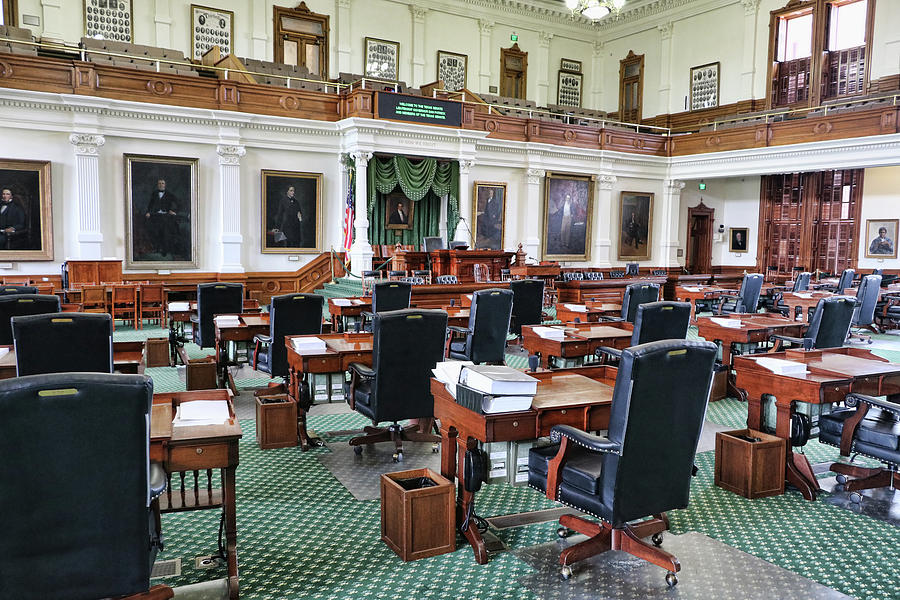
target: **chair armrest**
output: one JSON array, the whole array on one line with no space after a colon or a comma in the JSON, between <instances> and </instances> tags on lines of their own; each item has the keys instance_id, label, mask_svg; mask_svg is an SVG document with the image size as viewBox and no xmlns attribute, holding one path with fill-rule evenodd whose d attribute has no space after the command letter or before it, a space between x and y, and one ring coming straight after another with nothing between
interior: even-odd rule
<instances>
[{"instance_id":1,"label":"chair armrest","mask_svg":"<svg viewBox=\"0 0 900 600\"><path fill-rule=\"evenodd\" d=\"M190 322L193 323L199 323L199 315L195 314L192 314L190 317Z\"/></svg>"},{"instance_id":2,"label":"chair armrest","mask_svg":"<svg viewBox=\"0 0 900 600\"><path fill-rule=\"evenodd\" d=\"M448 332L457 333L463 335L467 335L473 332L468 328L461 327L457 326L448 326L447 329Z\"/></svg>"},{"instance_id":3,"label":"chair armrest","mask_svg":"<svg viewBox=\"0 0 900 600\"><path fill-rule=\"evenodd\" d=\"M589 450L596 452L616 454L620 454L622 448L619 444L601 436L597 436L567 425L557 425L552 427L550 437L553 442L558 442L564 437L573 442Z\"/></svg>"},{"instance_id":4,"label":"chair armrest","mask_svg":"<svg viewBox=\"0 0 900 600\"><path fill-rule=\"evenodd\" d=\"M157 462L150 462L149 473L149 492L151 501L157 498L166 490L167 484L166 474L161 464Z\"/></svg>"},{"instance_id":5,"label":"chair armrest","mask_svg":"<svg viewBox=\"0 0 900 600\"><path fill-rule=\"evenodd\" d=\"M623 322L625 319L621 317L610 316L606 316L603 315L599 316L599 322Z\"/></svg>"},{"instance_id":6,"label":"chair armrest","mask_svg":"<svg viewBox=\"0 0 900 600\"><path fill-rule=\"evenodd\" d=\"M615 358L621 359L622 354L622 350L604 346L599 348L595 351L595 355L599 358L604 354L607 354Z\"/></svg>"},{"instance_id":7,"label":"chair armrest","mask_svg":"<svg viewBox=\"0 0 900 600\"><path fill-rule=\"evenodd\" d=\"M735 297L739 295L739 290L724 290L720 292L719 291L720 296L728 296Z\"/></svg>"},{"instance_id":8,"label":"chair armrest","mask_svg":"<svg viewBox=\"0 0 900 600\"><path fill-rule=\"evenodd\" d=\"M369 379L373 379L376 375L375 371L369 367L361 363L354 362L349 365L348 369L351 373L351 375Z\"/></svg>"},{"instance_id":9,"label":"chair armrest","mask_svg":"<svg viewBox=\"0 0 900 600\"><path fill-rule=\"evenodd\" d=\"M361 311L360 316L364 318L364 319L368 318L370 320L374 318L374 313L370 311Z\"/></svg>"},{"instance_id":10,"label":"chair armrest","mask_svg":"<svg viewBox=\"0 0 900 600\"><path fill-rule=\"evenodd\" d=\"M254 336L254 342L261 344L270 344L272 340L270 335L258 334Z\"/></svg>"},{"instance_id":11,"label":"chair armrest","mask_svg":"<svg viewBox=\"0 0 900 600\"><path fill-rule=\"evenodd\" d=\"M879 398L857 393L851 393L845 396L845 402L850 406L854 406L856 402L860 402L865 403L871 406L875 406L896 416L900 416L900 404L884 399Z\"/></svg>"},{"instance_id":12,"label":"chair armrest","mask_svg":"<svg viewBox=\"0 0 900 600\"><path fill-rule=\"evenodd\" d=\"M770 336L770 341L776 342L775 348L780 348L782 344L777 343L779 341L788 342L802 346L804 350L811 350L813 341L811 338L801 338L793 337L777 334Z\"/></svg>"}]
</instances>

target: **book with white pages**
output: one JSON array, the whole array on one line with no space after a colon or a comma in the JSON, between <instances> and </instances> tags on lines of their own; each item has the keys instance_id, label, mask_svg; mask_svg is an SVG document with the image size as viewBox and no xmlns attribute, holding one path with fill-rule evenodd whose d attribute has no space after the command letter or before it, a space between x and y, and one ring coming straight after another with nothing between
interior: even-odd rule
<instances>
[{"instance_id":1,"label":"book with white pages","mask_svg":"<svg viewBox=\"0 0 900 600\"><path fill-rule=\"evenodd\" d=\"M463 367L475 364L471 361L465 361L445 360L436 364L432 371L435 377L439 382L443 383L450 394L456 399L456 386L460 379L460 374Z\"/></svg>"},{"instance_id":2,"label":"book with white pages","mask_svg":"<svg viewBox=\"0 0 900 600\"><path fill-rule=\"evenodd\" d=\"M329 301L336 306L341 306L343 307L352 305L350 299L344 298L334 298Z\"/></svg>"},{"instance_id":3,"label":"book with white pages","mask_svg":"<svg viewBox=\"0 0 900 600\"><path fill-rule=\"evenodd\" d=\"M217 315L213 318L215 323L220 326L235 326L240 324L240 317L237 315Z\"/></svg>"},{"instance_id":4,"label":"book with white pages","mask_svg":"<svg viewBox=\"0 0 900 600\"><path fill-rule=\"evenodd\" d=\"M190 310L190 302L170 302L168 305L168 312L182 312Z\"/></svg>"},{"instance_id":5,"label":"book with white pages","mask_svg":"<svg viewBox=\"0 0 900 600\"><path fill-rule=\"evenodd\" d=\"M464 368L461 373L460 382L474 389L487 394L500 395L513 395L524 396L536 394L538 381L537 379L510 367L501 365L472 365Z\"/></svg>"},{"instance_id":6,"label":"book with white pages","mask_svg":"<svg viewBox=\"0 0 900 600\"><path fill-rule=\"evenodd\" d=\"M586 305L575 304L571 304L565 303L563 306L567 309L574 312L582 312L586 313L588 309Z\"/></svg>"},{"instance_id":7,"label":"book with white pages","mask_svg":"<svg viewBox=\"0 0 900 600\"><path fill-rule=\"evenodd\" d=\"M184 426L215 425L224 423L230 419L227 401L223 400L196 400L179 404L173 422L173 426Z\"/></svg>"},{"instance_id":8,"label":"book with white pages","mask_svg":"<svg viewBox=\"0 0 900 600\"><path fill-rule=\"evenodd\" d=\"M290 339L295 350L302 351L323 351L327 350L326 342L320 338L313 336L308 337L305 336L301 337L295 337Z\"/></svg>"},{"instance_id":9,"label":"book with white pages","mask_svg":"<svg viewBox=\"0 0 900 600\"><path fill-rule=\"evenodd\" d=\"M548 339L561 340L565 338L565 330L551 327L539 326L535 326L531 328L535 334L542 338Z\"/></svg>"},{"instance_id":10,"label":"book with white pages","mask_svg":"<svg viewBox=\"0 0 900 600\"><path fill-rule=\"evenodd\" d=\"M784 375L789 375L804 374L809 372L805 363L774 358L764 357L754 358L759 365L777 374Z\"/></svg>"},{"instance_id":11,"label":"book with white pages","mask_svg":"<svg viewBox=\"0 0 900 600\"><path fill-rule=\"evenodd\" d=\"M683 290L690 292L698 292L702 291L702 288L698 287L690 287L686 286L682 288L685 289Z\"/></svg>"}]
</instances>

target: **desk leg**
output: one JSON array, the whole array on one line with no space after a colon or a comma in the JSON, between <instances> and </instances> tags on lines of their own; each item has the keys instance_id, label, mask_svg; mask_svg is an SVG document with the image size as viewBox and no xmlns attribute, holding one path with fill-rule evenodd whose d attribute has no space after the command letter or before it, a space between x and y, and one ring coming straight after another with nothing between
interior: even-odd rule
<instances>
[{"instance_id":1,"label":"desk leg","mask_svg":"<svg viewBox=\"0 0 900 600\"><path fill-rule=\"evenodd\" d=\"M787 482L796 487L807 500L814 501L817 494L821 489L809 462L805 455L794 452L788 447L785 475ZM790 442L790 425L793 406L793 402L782 402L776 398L776 435Z\"/></svg>"},{"instance_id":2,"label":"desk leg","mask_svg":"<svg viewBox=\"0 0 900 600\"><path fill-rule=\"evenodd\" d=\"M297 375L297 393L296 397L298 401L298 435L302 451L307 451L310 447L310 441L307 429L307 411L299 400L302 396L302 391L300 386L310 386L309 373L304 373L302 380ZM310 389L310 395L314 390Z\"/></svg>"},{"instance_id":3,"label":"desk leg","mask_svg":"<svg viewBox=\"0 0 900 600\"><path fill-rule=\"evenodd\" d=\"M442 419L440 429L441 439L441 474L451 482L456 478L456 440L458 433L454 427L445 425Z\"/></svg>"},{"instance_id":4,"label":"desk leg","mask_svg":"<svg viewBox=\"0 0 900 600\"><path fill-rule=\"evenodd\" d=\"M238 566L236 544L237 533L236 516L236 500L235 496L236 488L235 476L236 466L230 466L223 469L223 507L225 519L225 528L227 560L229 600L237 600L239 592Z\"/></svg>"},{"instance_id":5,"label":"desk leg","mask_svg":"<svg viewBox=\"0 0 900 600\"><path fill-rule=\"evenodd\" d=\"M762 396L753 396L747 397L748 409L747 427L759 431L762 425L761 405L762 401Z\"/></svg>"},{"instance_id":6,"label":"desk leg","mask_svg":"<svg viewBox=\"0 0 900 600\"><path fill-rule=\"evenodd\" d=\"M477 563L485 565L488 561L488 556L484 540L477 527L474 517L474 492L470 492L465 489L463 478L465 455L466 451L476 449L478 441L471 437L466 440L458 437L457 442L458 450L462 450L457 457L458 472L460 476L457 483L458 491L457 521L460 527L465 523L466 515L472 514L466 527L460 531L473 548L474 555Z\"/></svg>"}]
</instances>

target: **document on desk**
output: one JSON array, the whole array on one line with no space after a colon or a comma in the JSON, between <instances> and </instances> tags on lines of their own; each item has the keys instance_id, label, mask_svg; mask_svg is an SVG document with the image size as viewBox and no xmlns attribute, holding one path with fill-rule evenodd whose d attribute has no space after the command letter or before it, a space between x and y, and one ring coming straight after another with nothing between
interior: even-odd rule
<instances>
[{"instance_id":1,"label":"document on desk","mask_svg":"<svg viewBox=\"0 0 900 600\"><path fill-rule=\"evenodd\" d=\"M551 327L539 326L532 327L532 331L541 338L559 340L563 340L566 334L565 329L560 329Z\"/></svg>"},{"instance_id":2,"label":"document on desk","mask_svg":"<svg viewBox=\"0 0 900 600\"><path fill-rule=\"evenodd\" d=\"M355 298L351 300L351 304L357 306L365 304L364 300L357 298Z\"/></svg>"},{"instance_id":3,"label":"document on desk","mask_svg":"<svg viewBox=\"0 0 900 600\"><path fill-rule=\"evenodd\" d=\"M182 312L190 310L190 302L170 302L168 305L168 310L171 312Z\"/></svg>"},{"instance_id":4,"label":"document on desk","mask_svg":"<svg viewBox=\"0 0 900 600\"><path fill-rule=\"evenodd\" d=\"M334 298L329 301L336 306L346 307L351 305L350 299L346 298Z\"/></svg>"},{"instance_id":5,"label":"document on desk","mask_svg":"<svg viewBox=\"0 0 900 600\"><path fill-rule=\"evenodd\" d=\"M312 336L308 337L304 336L302 337L295 337L291 338L292 346L299 352L324 352L328 349L325 341L318 337Z\"/></svg>"},{"instance_id":6,"label":"document on desk","mask_svg":"<svg viewBox=\"0 0 900 600\"><path fill-rule=\"evenodd\" d=\"M588 309L587 306L578 304L571 304L565 303L563 306L570 311L587 313Z\"/></svg>"},{"instance_id":7,"label":"document on desk","mask_svg":"<svg viewBox=\"0 0 900 600\"><path fill-rule=\"evenodd\" d=\"M0 358L7 355L9 353L10 349L11 348L6 347L2 347L1 349L0 347Z\"/></svg>"},{"instance_id":8,"label":"document on desk","mask_svg":"<svg viewBox=\"0 0 900 600\"><path fill-rule=\"evenodd\" d=\"M720 326L738 329L742 327L742 323L740 319L719 318L715 317L711 317L710 321Z\"/></svg>"},{"instance_id":9,"label":"document on desk","mask_svg":"<svg viewBox=\"0 0 900 600\"><path fill-rule=\"evenodd\" d=\"M215 323L220 327L227 326L240 326L240 319L239 315L216 315L214 318Z\"/></svg>"},{"instance_id":10,"label":"document on desk","mask_svg":"<svg viewBox=\"0 0 900 600\"><path fill-rule=\"evenodd\" d=\"M773 358L761 357L755 359L758 364L777 374L786 375L804 374L808 372L806 364L799 362Z\"/></svg>"},{"instance_id":11,"label":"document on desk","mask_svg":"<svg viewBox=\"0 0 900 600\"><path fill-rule=\"evenodd\" d=\"M690 292L698 292L702 291L702 288L698 287L688 287L686 286L682 288L685 289L683 290Z\"/></svg>"},{"instance_id":12,"label":"document on desk","mask_svg":"<svg viewBox=\"0 0 900 600\"><path fill-rule=\"evenodd\" d=\"M184 426L213 425L222 424L229 420L230 416L228 405L226 400L194 400L196 401L184 402L179 405L173 423L173 427Z\"/></svg>"},{"instance_id":13,"label":"document on desk","mask_svg":"<svg viewBox=\"0 0 900 600\"><path fill-rule=\"evenodd\" d=\"M443 361L436 364L432 371L436 379L440 382L444 384L448 391L455 400L457 391L456 386L460 379L460 372L464 366L470 366L474 364L472 361Z\"/></svg>"}]
</instances>

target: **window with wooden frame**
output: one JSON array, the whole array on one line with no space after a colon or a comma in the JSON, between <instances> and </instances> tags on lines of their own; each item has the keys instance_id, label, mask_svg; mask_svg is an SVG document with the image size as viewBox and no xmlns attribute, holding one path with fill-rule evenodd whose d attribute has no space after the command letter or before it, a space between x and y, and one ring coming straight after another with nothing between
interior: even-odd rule
<instances>
[{"instance_id":1,"label":"window with wooden frame","mask_svg":"<svg viewBox=\"0 0 900 600\"><path fill-rule=\"evenodd\" d=\"M3 7L0 11L0 25L18 27L17 16L17 0L0 0L0 7Z\"/></svg>"},{"instance_id":2,"label":"window with wooden frame","mask_svg":"<svg viewBox=\"0 0 900 600\"><path fill-rule=\"evenodd\" d=\"M274 57L276 62L305 67L311 75L316 75L324 78L328 77L328 50L329 16L311 12L303 1L295 9L274 6Z\"/></svg>"},{"instance_id":3,"label":"window with wooden frame","mask_svg":"<svg viewBox=\"0 0 900 600\"><path fill-rule=\"evenodd\" d=\"M840 273L843 269L856 267L858 255L858 235L863 175L863 169L765 176L762 180L759 229L761 240L758 259L764 270L773 270L782 275L790 275L795 270L817 270L830 273Z\"/></svg>"},{"instance_id":4,"label":"window with wooden frame","mask_svg":"<svg viewBox=\"0 0 900 600\"><path fill-rule=\"evenodd\" d=\"M864 94L867 88L875 0L792 0L784 8L771 12L770 25L770 59L769 78L771 85L768 101L770 107L799 107L817 106L825 99Z\"/></svg>"},{"instance_id":5,"label":"window with wooden frame","mask_svg":"<svg viewBox=\"0 0 900 600\"><path fill-rule=\"evenodd\" d=\"M640 123L642 114L642 96L644 61L644 55L636 55L630 50L628 56L620 62L620 75L619 108L618 119L623 122L632 123Z\"/></svg>"},{"instance_id":6,"label":"window with wooden frame","mask_svg":"<svg viewBox=\"0 0 900 600\"><path fill-rule=\"evenodd\" d=\"M501 78L500 95L505 97L525 99L527 91L527 61L528 53L521 50L515 42L511 48L501 48Z\"/></svg>"}]
</instances>

